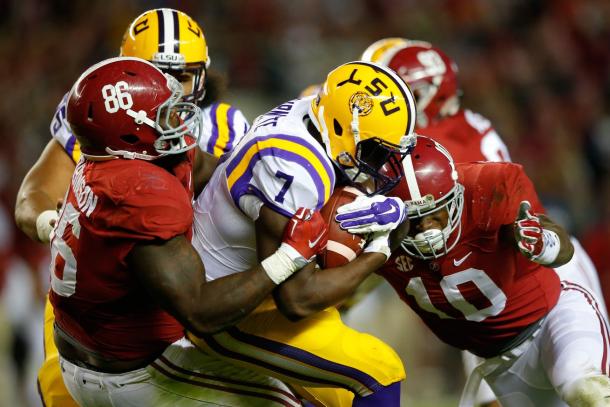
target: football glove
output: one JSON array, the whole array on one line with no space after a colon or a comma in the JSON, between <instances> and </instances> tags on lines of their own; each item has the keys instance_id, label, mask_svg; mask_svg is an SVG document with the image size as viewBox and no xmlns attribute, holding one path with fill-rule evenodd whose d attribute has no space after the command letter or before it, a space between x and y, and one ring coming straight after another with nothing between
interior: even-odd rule
<instances>
[{"instance_id":1,"label":"football glove","mask_svg":"<svg viewBox=\"0 0 610 407\"><path fill-rule=\"evenodd\" d=\"M289 221L284 231L283 240L280 246L276 252L261 262L263 268L272 281L279 284L285 280L298 270L299 270L315 259L316 255L326 247L328 238L328 227L319 212L304 208L299 208L295 214Z\"/></svg>"},{"instance_id":2,"label":"football glove","mask_svg":"<svg viewBox=\"0 0 610 407\"><path fill-rule=\"evenodd\" d=\"M353 202L343 205L337 209L337 214L335 218L341 228L355 234L364 234L374 232L390 232L405 220L406 216L406 210L404 202L400 199L396 197L387 197L380 195L375 195L371 196L358 196Z\"/></svg>"},{"instance_id":3,"label":"football glove","mask_svg":"<svg viewBox=\"0 0 610 407\"><path fill-rule=\"evenodd\" d=\"M529 259L540 264L547 265L553 263L556 259L559 253L560 243L558 235L554 232L542 227L538 216L531 214L531 205L527 200L520 203L518 214L514 225L515 237L519 250Z\"/></svg>"}]
</instances>

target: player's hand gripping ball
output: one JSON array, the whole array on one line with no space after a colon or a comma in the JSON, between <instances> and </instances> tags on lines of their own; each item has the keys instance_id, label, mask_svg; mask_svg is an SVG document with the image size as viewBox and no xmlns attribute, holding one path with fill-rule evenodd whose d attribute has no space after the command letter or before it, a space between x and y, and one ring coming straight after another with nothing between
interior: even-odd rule
<instances>
[{"instance_id":1,"label":"player's hand gripping ball","mask_svg":"<svg viewBox=\"0 0 610 407\"><path fill-rule=\"evenodd\" d=\"M336 189L329 200L321 210L321 214L323 218L329 226L328 242L326 249L318 257L318 263L323 268L331 268L344 265L353 260L362 252L366 244L367 235L353 234L341 228L339 224L335 219L337 213L337 209L343 205L354 201L357 196L364 195L357 188L349 187L340 187Z\"/></svg>"}]
</instances>

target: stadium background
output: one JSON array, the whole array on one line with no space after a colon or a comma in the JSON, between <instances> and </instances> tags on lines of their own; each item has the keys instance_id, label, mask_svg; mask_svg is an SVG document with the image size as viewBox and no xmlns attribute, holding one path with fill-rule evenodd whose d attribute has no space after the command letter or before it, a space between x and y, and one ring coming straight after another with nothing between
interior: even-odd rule
<instances>
[{"instance_id":1,"label":"stadium background","mask_svg":"<svg viewBox=\"0 0 610 407\"><path fill-rule=\"evenodd\" d=\"M513 160L523 164L552 215L585 243L602 275L602 283L610 290L610 115L610 2L603 0L433 0L424 2L412 0L209 0L205 1L69 0L1 0L0 5L0 127L0 291L0 406L37 406L34 378L42 354L41 321L42 302L47 282L47 248L30 242L15 226L12 217L15 196L21 180L50 138L48 127L58 101L85 68L102 59L116 55L124 29L142 11L156 7L172 7L185 11L202 25L210 48L213 69L227 74L229 90L226 100L242 109L250 121L279 102L295 97L305 86L322 81L329 70L346 61L357 59L366 46L378 38L396 36L430 41L454 58L460 68L459 79L464 92L463 105L489 118L510 149ZM358 306L349 321L387 340L400 352L408 370L404 403L413 406L454 406L464 380L457 353L438 343L386 287Z\"/></svg>"}]
</instances>

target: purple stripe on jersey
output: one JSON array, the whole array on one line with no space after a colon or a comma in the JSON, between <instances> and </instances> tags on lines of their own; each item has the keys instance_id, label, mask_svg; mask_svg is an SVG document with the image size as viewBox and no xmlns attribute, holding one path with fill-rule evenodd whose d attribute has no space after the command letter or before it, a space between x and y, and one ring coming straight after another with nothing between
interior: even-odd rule
<instances>
[{"instance_id":1,"label":"purple stripe on jersey","mask_svg":"<svg viewBox=\"0 0 610 407\"><path fill-rule=\"evenodd\" d=\"M610 344L610 333L603 314L599 309L599 305L595 299L587 289L575 283L564 280L562 283L562 290L574 290L583 294L589 304L594 310L599 321L603 340L603 353L601 365L601 370L603 374L608 375L609 373L608 358L608 352Z\"/></svg>"},{"instance_id":2,"label":"purple stripe on jersey","mask_svg":"<svg viewBox=\"0 0 610 407\"><path fill-rule=\"evenodd\" d=\"M228 139L223 151L226 152L230 151L233 147L234 139L235 141L234 119L236 113L236 109L232 107L229 107L227 114L228 129L229 131L228 135Z\"/></svg>"},{"instance_id":3,"label":"purple stripe on jersey","mask_svg":"<svg viewBox=\"0 0 610 407\"><path fill-rule=\"evenodd\" d=\"M72 134L66 143L65 149L71 158L73 158L74 147L76 142L76 138L75 135Z\"/></svg>"},{"instance_id":4,"label":"purple stripe on jersey","mask_svg":"<svg viewBox=\"0 0 610 407\"><path fill-rule=\"evenodd\" d=\"M333 168L329 161L330 161L326 154L322 154L310 143L302 138L284 134L274 134L255 138L242 146L236 154L231 158L231 162L226 169L227 178L230 174L241 161L243 157L254 144L274 138L278 139L291 141L304 147L315 155L323 166L329 176L331 182L331 186L334 186L335 182L335 176Z\"/></svg>"},{"instance_id":5,"label":"purple stripe on jersey","mask_svg":"<svg viewBox=\"0 0 610 407\"><path fill-rule=\"evenodd\" d=\"M212 133L208 143L206 151L211 154L214 154L214 147L217 141L219 133L217 117L217 111L220 103L214 103L210 111L210 117L212 125Z\"/></svg>"},{"instance_id":6,"label":"purple stripe on jersey","mask_svg":"<svg viewBox=\"0 0 610 407\"><path fill-rule=\"evenodd\" d=\"M268 394L264 394L253 391L249 391L236 388L228 387L206 382L202 382L179 376L170 372L156 362L153 362L149 365L154 368L159 372L169 378L176 381L189 384L197 387L208 388L229 393L237 394L256 397L274 401L285 406L293 406L295 405L279 397L275 397ZM223 381L222 377L216 377L214 381ZM194 372L188 372L193 375L194 375Z\"/></svg>"},{"instance_id":7,"label":"purple stripe on jersey","mask_svg":"<svg viewBox=\"0 0 610 407\"><path fill-rule=\"evenodd\" d=\"M341 382L339 378L335 381L301 373L268 362L264 360L233 351L225 347L221 344L212 336L198 337L205 342L213 351L224 357L240 361L275 372L279 374L309 383L317 385L323 384L332 387L337 387L347 389L359 395L359 389L353 389L348 384ZM277 354L285 355L282 351L283 348L293 348L285 343L276 343L275 347L271 351ZM304 363L318 369L322 368L314 365L308 360L301 358L294 358L298 365L302 367ZM381 384L370 378L371 381L375 383L370 390L377 389ZM310 355L314 358L320 358L305 351L299 349L299 351ZM343 365L338 365L333 362L326 361L332 364L344 367L348 369L356 370ZM232 332L226 331L229 335L234 336ZM269 351L269 349L264 350Z\"/></svg>"},{"instance_id":8,"label":"purple stripe on jersey","mask_svg":"<svg viewBox=\"0 0 610 407\"><path fill-rule=\"evenodd\" d=\"M274 386L257 383L253 383L242 380L239 380L227 378L222 378L223 382L243 386L247 386L264 390L267 390L282 394L298 403L298 399L294 395L287 391L280 388ZM203 373L188 370L182 367L175 364L162 355L158 358L166 365L176 371L181 373L195 376L199 378L213 380L218 380L217 376L203 374Z\"/></svg>"},{"instance_id":9,"label":"purple stripe on jersey","mask_svg":"<svg viewBox=\"0 0 610 407\"><path fill-rule=\"evenodd\" d=\"M293 162L305 168L312 178L314 182L318 196L315 210L319 210L324 205L325 191L323 182L320 176L315 169L312 164L303 157L295 153L274 147L267 147L257 152L250 161L246 170L242 176L235 181L230 191L232 198L238 207L240 197L247 193L252 192L250 182L253 176L253 168L263 157L268 156L278 157L285 160ZM268 198L264 201L268 202ZM229 173L227 172L227 178Z\"/></svg>"}]
</instances>

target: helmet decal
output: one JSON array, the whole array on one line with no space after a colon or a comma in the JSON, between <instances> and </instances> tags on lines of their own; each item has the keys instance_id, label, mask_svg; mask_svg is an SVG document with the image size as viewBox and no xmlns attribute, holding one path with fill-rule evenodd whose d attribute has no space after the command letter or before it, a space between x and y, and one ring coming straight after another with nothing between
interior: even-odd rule
<instances>
[{"instance_id":1,"label":"helmet decal","mask_svg":"<svg viewBox=\"0 0 610 407\"><path fill-rule=\"evenodd\" d=\"M67 121L80 143L83 156L89 159L108 159L120 157L134 159L152 160L168 154L180 154L196 146L196 141L202 129L200 109L191 103L181 101L182 87L178 81L170 75L165 74L150 62L138 58L126 57L118 57L102 61L89 68L80 76L69 93L67 108Z\"/></svg>"},{"instance_id":2,"label":"helmet decal","mask_svg":"<svg viewBox=\"0 0 610 407\"><path fill-rule=\"evenodd\" d=\"M410 135L413 130L415 118L415 107L414 98L408 87L400 77L390 69L371 63L356 61L341 65L329 73L327 79L316 97L312 98L309 115L320 134L328 155L353 184L357 186L367 183L377 185L362 190L369 193L387 190L400 176L400 169L391 177L382 176L379 171L383 165L392 162L392 166L401 167L398 163L408 152L412 145Z\"/></svg>"}]
</instances>

